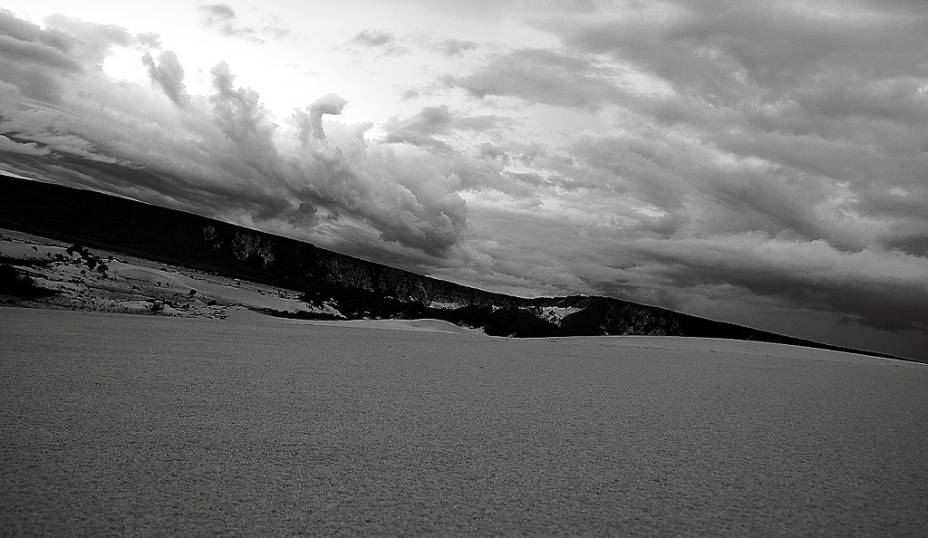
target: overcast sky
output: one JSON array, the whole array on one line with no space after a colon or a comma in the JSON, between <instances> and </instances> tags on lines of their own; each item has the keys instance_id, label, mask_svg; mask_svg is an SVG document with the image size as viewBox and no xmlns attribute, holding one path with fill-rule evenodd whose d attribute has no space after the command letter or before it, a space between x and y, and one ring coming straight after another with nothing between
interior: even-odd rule
<instances>
[{"instance_id":1,"label":"overcast sky","mask_svg":"<svg viewBox=\"0 0 928 538\"><path fill-rule=\"evenodd\" d=\"M205 3L174 0L6 1L0 21L0 170L102 190L314 242L331 249L481 288L527 296L578 293L602 294L844 345L922 356L928 341L928 3L923 0L760 1L426 0L253 1Z\"/></svg>"}]
</instances>

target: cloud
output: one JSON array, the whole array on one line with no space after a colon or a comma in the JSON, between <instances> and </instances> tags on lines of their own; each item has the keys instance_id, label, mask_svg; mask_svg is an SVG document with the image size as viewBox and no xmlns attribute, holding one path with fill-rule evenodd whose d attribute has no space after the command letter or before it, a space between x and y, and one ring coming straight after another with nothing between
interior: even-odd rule
<instances>
[{"instance_id":1,"label":"cloud","mask_svg":"<svg viewBox=\"0 0 928 538\"><path fill-rule=\"evenodd\" d=\"M137 43L141 46L150 49L159 49L162 47L161 38L159 34L151 32L142 33L136 34L135 38Z\"/></svg>"},{"instance_id":2,"label":"cloud","mask_svg":"<svg viewBox=\"0 0 928 538\"><path fill-rule=\"evenodd\" d=\"M45 19L45 23L49 29L68 36L67 51L71 58L81 62L86 67L101 68L104 59L109 53L113 45L128 46L133 42L133 38L129 32L120 26L100 24L67 17L60 15L53 15Z\"/></svg>"},{"instance_id":3,"label":"cloud","mask_svg":"<svg viewBox=\"0 0 928 538\"><path fill-rule=\"evenodd\" d=\"M60 78L81 73L84 68L79 60L71 57L69 51L74 45L74 40L61 32L43 30L39 26L17 18L5 11L0 11L0 72L4 73L3 80L14 85L27 97L54 103L58 98Z\"/></svg>"},{"instance_id":4,"label":"cloud","mask_svg":"<svg viewBox=\"0 0 928 538\"><path fill-rule=\"evenodd\" d=\"M558 46L508 49L491 43L457 58L470 44L447 42L447 61L399 105L403 112L382 123L346 123L344 99L323 89L290 115L269 113L258 91L238 84L232 63L215 65L205 95L185 85L182 50L179 58L117 28L64 23L42 28L10 16L0 16L0 147L6 169L107 191L312 241L336 250L490 289L528 295L583 292L606 294L811 337L827 333L829 341L849 345L873 342L898 353L918 353L928 342L925 288L928 246L928 144L923 127L928 117L928 68L923 63L925 14L918 4L854 1L811 5L703 0L696 2L615 2L608 11L588 3L544 19L545 9L532 10L532 28L560 41ZM152 82L117 83L98 67L112 46L122 43L158 50L143 60ZM395 35L368 30L348 45L359 61L399 46ZM200 12L216 29L239 20L217 4ZM422 38L432 60L441 47ZM490 6L503 18L514 10Z\"/></svg>"},{"instance_id":5,"label":"cloud","mask_svg":"<svg viewBox=\"0 0 928 538\"><path fill-rule=\"evenodd\" d=\"M450 150L450 146L436 139L435 135L447 134L452 127L454 119L447 106L424 107L419 113L412 117L404 120L394 120L386 126L388 134L385 140L391 143L406 143L418 146L432 147L437 149Z\"/></svg>"},{"instance_id":6,"label":"cloud","mask_svg":"<svg viewBox=\"0 0 928 538\"><path fill-rule=\"evenodd\" d=\"M234 10L228 4L205 4L198 7L202 15L203 24L208 27L217 29L223 35L231 37L236 37L259 43L264 41L258 37L258 32L253 28L239 24L237 16ZM269 35L281 35L278 28L274 27L270 27Z\"/></svg>"},{"instance_id":7,"label":"cloud","mask_svg":"<svg viewBox=\"0 0 928 538\"><path fill-rule=\"evenodd\" d=\"M61 50L40 43L18 40L4 35L0 42L0 50L7 59L16 62L32 62L53 69L76 72L81 70L80 64L73 60Z\"/></svg>"},{"instance_id":8,"label":"cloud","mask_svg":"<svg viewBox=\"0 0 928 538\"><path fill-rule=\"evenodd\" d=\"M663 2L603 15L561 17L536 24L560 37L567 51L577 57L594 57L599 64L618 66L648 82L654 91L602 93L611 106L620 107L643 136L609 144L596 155L583 141L574 144L592 170L617 174L619 186L668 212L688 216L678 225L694 227L697 217L702 231L754 230L812 241L822 239L837 249L892 248L918 255L928 228L928 195L921 180L927 168L920 129L928 113L928 67L916 60L928 42L928 12L904 3L852 2L806 9L789 2L770 2L759 5L718 0L697 3ZM659 143L673 147L674 160L631 147L657 148ZM509 93L547 102L556 100L509 84ZM687 153L702 160L688 162Z\"/></svg>"},{"instance_id":9,"label":"cloud","mask_svg":"<svg viewBox=\"0 0 928 538\"><path fill-rule=\"evenodd\" d=\"M442 53L448 56L458 56L467 51L475 49L477 45L475 42L462 40L448 39L440 42L437 45L438 50Z\"/></svg>"},{"instance_id":10,"label":"cloud","mask_svg":"<svg viewBox=\"0 0 928 538\"><path fill-rule=\"evenodd\" d=\"M365 29L356 34L347 44L365 48L378 50L382 53L388 55L398 55L407 53L408 49L398 44L396 37L392 34L384 31Z\"/></svg>"},{"instance_id":11,"label":"cloud","mask_svg":"<svg viewBox=\"0 0 928 538\"><path fill-rule=\"evenodd\" d=\"M449 77L445 80L448 85L462 88L476 97L497 96L512 96L521 98L533 103L542 103L561 106L596 109L616 96L620 92L608 79L608 71L587 57L542 49L521 49L499 55L470 75Z\"/></svg>"},{"instance_id":12,"label":"cloud","mask_svg":"<svg viewBox=\"0 0 928 538\"><path fill-rule=\"evenodd\" d=\"M865 325L886 330L928 332L928 267L923 258L880 249L865 249L858 252L840 252L822 241L785 241L754 233L699 239L695 238L668 242L645 239L625 244L626 249L642 256L638 263L658 272L665 286L692 288L705 285L735 285L762 296L774 296L788 300L793 306L819 309L825 312L842 312Z\"/></svg>"},{"instance_id":13,"label":"cloud","mask_svg":"<svg viewBox=\"0 0 928 538\"><path fill-rule=\"evenodd\" d=\"M206 14L205 15L210 24L230 23L236 19L236 15L233 9L229 6L225 4L207 4L199 6L199 9Z\"/></svg>"},{"instance_id":14,"label":"cloud","mask_svg":"<svg viewBox=\"0 0 928 538\"><path fill-rule=\"evenodd\" d=\"M142 58L143 64L148 68L148 72L153 82L157 84L173 102L182 107L187 106L189 99L184 83L184 71L174 51L164 51L159 55L157 63L147 51Z\"/></svg>"},{"instance_id":15,"label":"cloud","mask_svg":"<svg viewBox=\"0 0 928 538\"><path fill-rule=\"evenodd\" d=\"M369 47L379 47L393 43L395 39L393 35L387 32L374 30L363 30L352 38L350 42L353 43Z\"/></svg>"},{"instance_id":16,"label":"cloud","mask_svg":"<svg viewBox=\"0 0 928 538\"><path fill-rule=\"evenodd\" d=\"M365 141L364 133L371 125L322 124L322 115L338 115L347 102L333 93L317 99L304 111L294 114L294 123L280 125L270 120L257 91L238 85L229 65L221 62L211 70L212 84L209 96L187 96L178 58L167 52L145 61L159 90L158 94L146 85L114 81L93 66L97 59L82 54L71 69L48 70L41 58L21 57L12 65L44 74L61 88L67 79L68 89L57 94L57 106L27 100L24 93L30 86L5 69L0 76L0 132L4 133L0 148L6 166L19 173L85 186L297 237L336 247L366 248L377 243L379 251L437 262L448 255L468 227L466 203L455 192L460 184L458 165L453 159L435 161L428 152ZM59 39L66 51L70 36L25 26L39 43ZM172 103L159 96L161 91L175 98Z\"/></svg>"},{"instance_id":17,"label":"cloud","mask_svg":"<svg viewBox=\"0 0 928 538\"><path fill-rule=\"evenodd\" d=\"M387 134L384 140L390 143L404 143L425 148L430 148L441 151L453 151L451 146L436 137L451 135L456 131L477 131L486 133L499 128L508 124L508 120L494 115L473 115L451 111L447 105L425 107L415 114L406 118L394 118L386 123L383 127Z\"/></svg>"},{"instance_id":18,"label":"cloud","mask_svg":"<svg viewBox=\"0 0 928 538\"><path fill-rule=\"evenodd\" d=\"M325 141L326 137L322 123L322 117L325 115L340 115L347 102L346 100L335 94L328 94L317 99L309 106L308 111L301 123L301 133L300 138L305 144L310 135L319 141Z\"/></svg>"},{"instance_id":19,"label":"cloud","mask_svg":"<svg viewBox=\"0 0 928 538\"><path fill-rule=\"evenodd\" d=\"M33 142L20 143L6 136L0 135L0 151L3 151L30 155L41 156L48 155L51 151L46 147L40 147L37 143Z\"/></svg>"},{"instance_id":20,"label":"cloud","mask_svg":"<svg viewBox=\"0 0 928 538\"><path fill-rule=\"evenodd\" d=\"M209 97L214 107L214 116L219 127L228 138L242 145L247 144L260 148L265 147L270 147L271 132L273 128L267 118L260 101L260 95L251 88L235 88L234 83L234 78L226 62L220 62L211 70L214 93Z\"/></svg>"}]
</instances>

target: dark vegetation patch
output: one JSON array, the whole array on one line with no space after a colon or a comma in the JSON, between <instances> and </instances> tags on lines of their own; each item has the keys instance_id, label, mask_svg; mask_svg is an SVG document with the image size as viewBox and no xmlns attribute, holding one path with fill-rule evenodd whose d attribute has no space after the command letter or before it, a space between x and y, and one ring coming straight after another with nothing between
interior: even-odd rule
<instances>
[{"instance_id":1,"label":"dark vegetation patch","mask_svg":"<svg viewBox=\"0 0 928 538\"><path fill-rule=\"evenodd\" d=\"M427 307L421 303L413 301L403 301L390 296L385 296L366 289L322 280L310 281L308 288L301 297L302 300L316 307L323 307L327 304L335 304L338 311L347 318L351 319L376 318L402 318L409 319L429 317L428 313L436 310Z\"/></svg>"},{"instance_id":2,"label":"dark vegetation patch","mask_svg":"<svg viewBox=\"0 0 928 538\"><path fill-rule=\"evenodd\" d=\"M36 298L47 297L55 294L55 292L36 285L33 279L27 275L22 274L13 266L3 263L0 267L0 295L6 295L23 298Z\"/></svg>"},{"instance_id":3,"label":"dark vegetation patch","mask_svg":"<svg viewBox=\"0 0 928 538\"><path fill-rule=\"evenodd\" d=\"M105 279L108 270L108 266L100 257L95 255L79 242L76 242L65 250L70 258L65 258L60 255L56 256L62 261L69 261L74 260L74 256L77 256L76 262L85 264L89 270L99 272Z\"/></svg>"},{"instance_id":4,"label":"dark vegetation patch","mask_svg":"<svg viewBox=\"0 0 928 538\"><path fill-rule=\"evenodd\" d=\"M307 311L300 311L294 312L282 310L278 310L269 308L249 307L250 310L263 314L275 317L290 319L313 320L327 321L344 320L345 318L325 313L318 313Z\"/></svg>"}]
</instances>

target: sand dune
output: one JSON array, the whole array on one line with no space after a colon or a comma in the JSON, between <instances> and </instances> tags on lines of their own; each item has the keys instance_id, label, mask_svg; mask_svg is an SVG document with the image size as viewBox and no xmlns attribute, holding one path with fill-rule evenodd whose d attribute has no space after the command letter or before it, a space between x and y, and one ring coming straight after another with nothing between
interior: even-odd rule
<instances>
[{"instance_id":1,"label":"sand dune","mask_svg":"<svg viewBox=\"0 0 928 538\"><path fill-rule=\"evenodd\" d=\"M453 334L469 334L486 336L481 330L465 328L443 320L429 319L417 319L413 320L393 319L341 320L307 320L278 318L269 316L250 310L238 308L229 311L228 319L240 323L250 323L280 325L310 325L324 327L335 327L420 332L433 332Z\"/></svg>"},{"instance_id":2,"label":"sand dune","mask_svg":"<svg viewBox=\"0 0 928 538\"><path fill-rule=\"evenodd\" d=\"M928 530L928 365L772 344L658 337L570 338L519 340L435 331L432 322L391 330L279 320L250 313L219 320L0 308L0 533L4 535L202 535L209 534L488 535L681 536L812 535L925 536Z\"/></svg>"}]
</instances>

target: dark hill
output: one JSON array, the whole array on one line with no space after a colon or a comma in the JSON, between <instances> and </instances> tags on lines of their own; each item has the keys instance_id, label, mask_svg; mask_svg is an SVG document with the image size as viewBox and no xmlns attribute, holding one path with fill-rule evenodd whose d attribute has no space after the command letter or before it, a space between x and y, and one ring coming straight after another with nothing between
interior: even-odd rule
<instances>
[{"instance_id":1,"label":"dark hill","mask_svg":"<svg viewBox=\"0 0 928 538\"><path fill-rule=\"evenodd\" d=\"M492 293L424 276L329 251L304 242L268 234L199 216L100 193L0 175L0 226L187 267L304 291L304 300L316 304L328 303L348 318L377 317L412 318L431 317L482 328L490 335L518 336L667 335L742 339L799 345L845 351L859 351L822 344L610 298L583 296L524 298Z\"/></svg>"}]
</instances>

